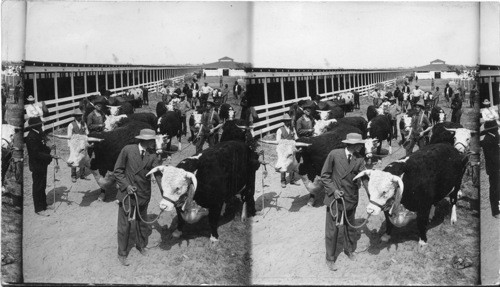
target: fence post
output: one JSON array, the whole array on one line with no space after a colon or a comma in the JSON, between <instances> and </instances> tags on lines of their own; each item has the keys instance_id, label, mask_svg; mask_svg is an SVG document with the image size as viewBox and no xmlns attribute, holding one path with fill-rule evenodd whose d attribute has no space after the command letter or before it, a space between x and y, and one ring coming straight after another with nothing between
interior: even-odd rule
<instances>
[{"instance_id":1,"label":"fence post","mask_svg":"<svg viewBox=\"0 0 500 287\"><path fill-rule=\"evenodd\" d=\"M54 86L55 96L56 104L55 102L56 112L57 117L58 119L59 111L57 108L58 106L59 105L57 100L59 99L58 94L58 86L57 84L58 72L55 72L54 75ZM54 131L55 130L54 123L52 123L52 131Z\"/></svg>"},{"instance_id":2,"label":"fence post","mask_svg":"<svg viewBox=\"0 0 500 287\"><path fill-rule=\"evenodd\" d=\"M268 105L268 98L267 83L267 79L265 76L264 81L264 97L266 108L266 118L267 123L266 125L268 129L269 127L269 114L268 116L269 108L267 107Z\"/></svg>"},{"instance_id":3,"label":"fence post","mask_svg":"<svg viewBox=\"0 0 500 287\"><path fill-rule=\"evenodd\" d=\"M38 97L37 86L37 75L38 75L37 73L33 73L33 91L35 99L35 101L39 102L38 101Z\"/></svg>"}]
</instances>

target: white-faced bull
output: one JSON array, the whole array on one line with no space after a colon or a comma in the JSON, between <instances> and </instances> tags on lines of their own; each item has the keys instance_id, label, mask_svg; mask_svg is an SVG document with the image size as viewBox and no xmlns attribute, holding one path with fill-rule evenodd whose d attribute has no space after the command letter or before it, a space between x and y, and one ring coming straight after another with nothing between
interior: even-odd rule
<instances>
[{"instance_id":1,"label":"white-faced bull","mask_svg":"<svg viewBox=\"0 0 500 287\"><path fill-rule=\"evenodd\" d=\"M369 214L378 215L382 210L386 218L386 231L382 238L383 242L389 240L393 226L400 227L404 226L412 219L416 217L417 221L419 237L419 247L427 245L427 226L432 205L449 196L452 207L451 220L452 225L457 221L456 208L457 195L460 188L468 157L461 154L450 145L441 143L427 146L405 158L390 164L382 171L376 170L366 170L358 174L354 179L362 179L365 184L368 179L366 188L369 195L370 201L366 209Z\"/></svg>"}]
</instances>

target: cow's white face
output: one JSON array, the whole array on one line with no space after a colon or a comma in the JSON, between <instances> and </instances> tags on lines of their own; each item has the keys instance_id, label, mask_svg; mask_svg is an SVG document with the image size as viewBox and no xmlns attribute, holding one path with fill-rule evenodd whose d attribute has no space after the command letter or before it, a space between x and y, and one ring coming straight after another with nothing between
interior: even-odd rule
<instances>
[{"instance_id":1,"label":"cow's white face","mask_svg":"<svg viewBox=\"0 0 500 287\"><path fill-rule=\"evenodd\" d=\"M120 115L116 116L110 115L112 116L107 116L104 125L105 123L104 131L111 131L115 129L118 125L118 124L122 119L127 118L127 115Z\"/></svg>"},{"instance_id":2,"label":"cow's white face","mask_svg":"<svg viewBox=\"0 0 500 287\"><path fill-rule=\"evenodd\" d=\"M409 93L403 93L403 100L407 101L409 97Z\"/></svg>"},{"instance_id":3,"label":"cow's white face","mask_svg":"<svg viewBox=\"0 0 500 287\"><path fill-rule=\"evenodd\" d=\"M167 135L157 135L155 136L156 152L157 154L161 154L163 151L163 147L165 144L165 140L167 137Z\"/></svg>"},{"instance_id":4,"label":"cow's white face","mask_svg":"<svg viewBox=\"0 0 500 287\"><path fill-rule=\"evenodd\" d=\"M370 202L366 209L367 213L375 215L378 215L382 210L380 206L384 206L387 202L387 201L395 196L398 189L398 187L401 193L400 196L401 196L404 189L404 186L401 178L392 174L391 173L379 170L365 170L357 175L354 179L355 180L365 175L369 177L368 186L367 185L368 190L367 191L370 198Z\"/></svg>"},{"instance_id":5,"label":"cow's white face","mask_svg":"<svg viewBox=\"0 0 500 287\"><path fill-rule=\"evenodd\" d=\"M174 111L174 107L172 102L167 105L166 106L167 111Z\"/></svg>"},{"instance_id":6,"label":"cow's white face","mask_svg":"<svg viewBox=\"0 0 500 287\"><path fill-rule=\"evenodd\" d=\"M1 132L2 134L2 142L1 147L6 149L9 148L9 145L12 145L14 139L15 131L15 127L9 124L2 124Z\"/></svg>"},{"instance_id":7,"label":"cow's white face","mask_svg":"<svg viewBox=\"0 0 500 287\"><path fill-rule=\"evenodd\" d=\"M114 116L118 116L120 111L120 106L108 106L110 105L107 106L110 112L110 115Z\"/></svg>"},{"instance_id":8,"label":"cow's white face","mask_svg":"<svg viewBox=\"0 0 500 287\"><path fill-rule=\"evenodd\" d=\"M313 136L317 136L322 134L326 132L330 126L334 124L334 123L338 121L335 119L332 119L328 120L320 120L316 122L313 128L314 128L314 131Z\"/></svg>"},{"instance_id":9,"label":"cow's white face","mask_svg":"<svg viewBox=\"0 0 500 287\"><path fill-rule=\"evenodd\" d=\"M75 134L68 141L69 150L70 154L66 162L67 162L68 166L73 167L79 167L90 166L90 158L88 154L88 150L89 144L87 136L83 135Z\"/></svg>"},{"instance_id":10,"label":"cow's white face","mask_svg":"<svg viewBox=\"0 0 500 287\"><path fill-rule=\"evenodd\" d=\"M364 145L365 149L365 156L366 158L370 158L373 157L373 152L378 146L380 144L378 140L376 139L367 138Z\"/></svg>"},{"instance_id":11,"label":"cow's white face","mask_svg":"<svg viewBox=\"0 0 500 287\"><path fill-rule=\"evenodd\" d=\"M455 129L448 129L454 131L454 146L460 153L464 153L468 151L469 149L470 142L471 136L471 131L465 128L459 128Z\"/></svg>"},{"instance_id":12,"label":"cow's white face","mask_svg":"<svg viewBox=\"0 0 500 287\"><path fill-rule=\"evenodd\" d=\"M404 124L404 131L405 133L409 133L411 129L412 117L408 116L407 114L403 114L402 118L401 118Z\"/></svg>"},{"instance_id":13,"label":"cow's white face","mask_svg":"<svg viewBox=\"0 0 500 287\"><path fill-rule=\"evenodd\" d=\"M231 108L230 110L229 108L228 114L229 120L234 120L235 111ZM201 118L200 116L200 120L201 122Z\"/></svg>"},{"instance_id":14,"label":"cow's white face","mask_svg":"<svg viewBox=\"0 0 500 287\"><path fill-rule=\"evenodd\" d=\"M295 155L297 151L296 142L292 140L279 140L276 150L278 158L276 162L275 169L278 172L290 172L294 171L298 169L298 163L296 159Z\"/></svg>"},{"instance_id":15,"label":"cow's white face","mask_svg":"<svg viewBox=\"0 0 500 287\"><path fill-rule=\"evenodd\" d=\"M439 123L441 123L445 121L446 119L446 115L444 111L442 110L441 110L438 115L439 117Z\"/></svg>"},{"instance_id":16,"label":"cow's white face","mask_svg":"<svg viewBox=\"0 0 500 287\"><path fill-rule=\"evenodd\" d=\"M169 211L173 210L175 206L173 202L181 204L184 204L185 198L181 200L181 197L187 195L190 187L196 190L197 182L195 175L182 169L171 166L157 166L150 171L147 176L151 175L159 171L162 173L162 177L160 185L163 192L162 195L164 197L160 203L160 208Z\"/></svg>"},{"instance_id":17,"label":"cow's white face","mask_svg":"<svg viewBox=\"0 0 500 287\"><path fill-rule=\"evenodd\" d=\"M318 111L320 116L320 119L325 121L329 119L329 117L330 111Z\"/></svg>"},{"instance_id":18,"label":"cow's white face","mask_svg":"<svg viewBox=\"0 0 500 287\"><path fill-rule=\"evenodd\" d=\"M195 126L195 127L199 127L201 126L202 118L202 114L200 113L194 113L193 115ZM234 111L233 112L234 114Z\"/></svg>"}]
</instances>

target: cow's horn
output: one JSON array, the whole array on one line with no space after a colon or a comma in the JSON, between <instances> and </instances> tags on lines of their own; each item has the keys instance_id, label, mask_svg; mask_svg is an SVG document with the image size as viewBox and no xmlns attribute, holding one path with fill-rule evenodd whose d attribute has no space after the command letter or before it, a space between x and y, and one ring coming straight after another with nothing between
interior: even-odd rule
<instances>
[{"instance_id":1,"label":"cow's horn","mask_svg":"<svg viewBox=\"0 0 500 287\"><path fill-rule=\"evenodd\" d=\"M276 140L272 141L273 140L261 140L259 141L265 143L269 144L278 145L278 142Z\"/></svg>"},{"instance_id":2,"label":"cow's horn","mask_svg":"<svg viewBox=\"0 0 500 287\"><path fill-rule=\"evenodd\" d=\"M478 132L476 130L472 130L468 129L470 131L471 135L475 134Z\"/></svg>"},{"instance_id":3,"label":"cow's horn","mask_svg":"<svg viewBox=\"0 0 500 287\"><path fill-rule=\"evenodd\" d=\"M157 166L150 170L146 175L147 176L151 175L159 171L163 173L163 172L166 167L167 166L159 165L161 166Z\"/></svg>"},{"instance_id":4,"label":"cow's horn","mask_svg":"<svg viewBox=\"0 0 500 287\"><path fill-rule=\"evenodd\" d=\"M71 138L66 135L59 135L53 134L54 137L62 139L69 139Z\"/></svg>"},{"instance_id":5,"label":"cow's horn","mask_svg":"<svg viewBox=\"0 0 500 287\"><path fill-rule=\"evenodd\" d=\"M196 191L197 187L197 181L196 177L193 173L189 172L186 172L186 178L192 179L191 180L194 187L194 191Z\"/></svg>"},{"instance_id":6,"label":"cow's horn","mask_svg":"<svg viewBox=\"0 0 500 287\"><path fill-rule=\"evenodd\" d=\"M296 142L296 147L309 147L311 144L299 142Z\"/></svg>"},{"instance_id":7,"label":"cow's horn","mask_svg":"<svg viewBox=\"0 0 500 287\"><path fill-rule=\"evenodd\" d=\"M236 125L237 127L244 130L248 128L245 126Z\"/></svg>"},{"instance_id":8,"label":"cow's horn","mask_svg":"<svg viewBox=\"0 0 500 287\"><path fill-rule=\"evenodd\" d=\"M398 184L399 187L401 192L402 193L404 189L404 184L401 178L401 177L395 175L392 177L392 181Z\"/></svg>"},{"instance_id":9,"label":"cow's horn","mask_svg":"<svg viewBox=\"0 0 500 287\"><path fill-rule=\"evenodd\" d=\"M372 170L371 170L367 169L369 170L364 170L356 175L353 179L354 180L358 179L366 175L367 176L369 177L371 174Z\"/></svg>"},{"instance_id":10,"label":"cow's horn","mask_svg":"<svg viewBox=\"0 0 500 287\"><path fill-rule=\"evenodd\" d=\"M87 140L89 142L100 142L104 140L104 139L97 138L93 137L88 137Z\"/></svg>"},{"instance_id":11,"label":"cow's horn","mask_svg":"<svg viewBox=\"0 0 500 287\"><path fill-rule=\"evenodd\" d=\"M451 129L445 128L446 130L452 132L456 132L457 131L456 127L455 129Z\"/></svg>"}]
</instances>

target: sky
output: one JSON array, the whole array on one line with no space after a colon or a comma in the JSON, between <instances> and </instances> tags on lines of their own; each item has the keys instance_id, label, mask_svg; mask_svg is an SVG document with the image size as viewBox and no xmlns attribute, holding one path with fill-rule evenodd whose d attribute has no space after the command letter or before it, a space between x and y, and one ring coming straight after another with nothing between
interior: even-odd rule
<instances>
[{"instance_id":1,"label":"sky","mask_svg":"<svg viewBox=\"0 0 500 287\"><path fill-rule=\"evenodd\" d=\"M19 38L24 28L23 12L15 11L23 2L8 0L2 2L2 59L84 63L121 64L197 64L214 62L227 55L238 62L252 62L255 67L294 68L389 68L423 66L435 59L441 59L450 64L476 65L479 61L479 37L480 33L479 4L474 2L198 2L167 2L125 1L101 2L52 1L28 2L25 14L26 22L26 41L22 44ZM495 48L481 48L481 53Z\"/></svg>"}]
</instances>

